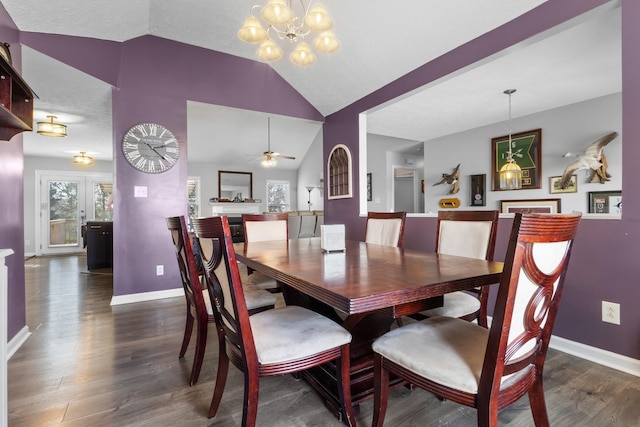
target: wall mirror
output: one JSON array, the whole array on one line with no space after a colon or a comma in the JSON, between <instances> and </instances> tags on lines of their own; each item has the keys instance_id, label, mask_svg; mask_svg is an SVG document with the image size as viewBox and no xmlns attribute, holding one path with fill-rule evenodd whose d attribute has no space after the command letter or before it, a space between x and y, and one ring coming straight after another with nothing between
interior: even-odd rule
<instances>
[{"instance_id":1,"label":"wall mirror","mask_svg":"<svg viewBox=\"0 0 640 427\"><path fill-rule=\"evenodd\" d=\"M252 186L252 172L223 171L219 169L218 174L218 194L220 200L234 200L237 196L240 200L249 199L253 199Z\"/></svg>"}]
</instances>

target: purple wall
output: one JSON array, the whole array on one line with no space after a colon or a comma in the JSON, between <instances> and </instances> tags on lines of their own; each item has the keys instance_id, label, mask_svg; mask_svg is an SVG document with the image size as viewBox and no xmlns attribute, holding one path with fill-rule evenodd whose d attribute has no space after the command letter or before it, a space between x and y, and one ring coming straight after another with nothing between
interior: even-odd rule
<instances>
[{"instance_id":1,"label":"purple wall","mask_svg":"<svg viewBox=\"0 0 640 427\"><path fill-rule=\"evenodd\" d=\"M574 247L562 303L554 331L555 335L631 357L640 359L640 310L636 309L635 302L640 300L640 287L638 281L640 270L637 255L640 251L640 195L634 185L640 181L640 170L635 164L640 155L640 123L637 119L640 115L640 57L637 53L637 47L640 42L640 2L633 0L623 0L622 27L623 85L623 177L624 211L622 220L583 220ZM325 158L335 143L344 143L351 149L354 161L354 177L358 177L358 114L445 75L606 3L608 0L550 0L532 11L434 60L327 118L324 127L324 148ZM325 200L326 223L345 223L349 238L360 239L364 232L365 220L359 217L358 189L357 178L354 182L355 193L353 199ZM435 242L435 218L409 218L406 225L404 247L433 250ZM621 302L621 326L601 322L601 300ZM512 219L500 219L496 259L504 259L506 244L512 223Z\"/></svg>"},{"instance_id":2,"label":"purple wall","mask_svg":"<svg viewBox=\"0 0 640 427\"><path fill-rule=\"evenodd\" d=\"M14 254L8 257L5 262L8 268L8 339L11 340L26 324L24 254L24 208L23 175L24 166L23 159L23 140L22 135L18 134L9 141L0 141L0 157L2 164L0 168L0 219L0 248L13 250ZM19 34L17 28L4 9L0 4L0 40L11 44L12 64L18 71L21 67L21 54L18 42Z\"/></svg>"}]
</instances>

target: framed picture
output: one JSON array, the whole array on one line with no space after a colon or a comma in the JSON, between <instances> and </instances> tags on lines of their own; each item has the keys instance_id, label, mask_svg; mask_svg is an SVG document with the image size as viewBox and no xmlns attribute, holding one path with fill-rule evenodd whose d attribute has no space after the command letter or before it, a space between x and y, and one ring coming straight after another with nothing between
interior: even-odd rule
<instances>
[{"instance_id":1,"label":"framed picture","mask_svg":"<svg viewBox=\"0 0 640 427\"><path fill-rule=\"evenodd\" d=\"M517 200L501 200L501 213L561 213L561 198L555 198L553 199L539 199Z\"/></svg>"},{"instance_id":2,"label":"framed picture","mask_svg":"<svg viewBox=\"0 0 640 427\"><path fill-rule=\"evenodd\" d=\"M367 201L372 201L372 173L367 173Z\"/></svg>"},{"instance_id":3,"label":"framed picture","mask_svg":"<svg viewBox=\"0 0 640 427\"><path fill-rule=\"evenodd\" d=\"M549 177L549 188L551 194L562 193L573 193L577 192L577 175L571 175L571 179L567 188L563 189L560 188L560 184L562 176Z\"/></svg>"},{"instance_id":4,"label":"framed picture","mask_svg":"<svg viewBox=\"0 0 640 427\"><path fill-rule=\"evenodd\" d=\"M541 174L542 166L541 161L542 157L541 152L541 129L537 129L511 135L511 150L513 158L522 170L522 189L536 189L541 188ZM491 139L492 149L492 191L507 191L499 189L499 170L507 161L509 149L509 135L497 137Z\"/></svg>"},{"instance_id":5,"label":"framed picture","mask_svg":"<svg viewBox=\"0 0 640 427\"><path fill-rule=\"evenodd\" d=\"M478 174L476 175L471 175L470 178L471 183L470 187L471 191L470 204L472 206L485 206L486 204L485 192L486 180L486 174Z\"/></svg>"},{"instance_id":6,"label":"framed picture","mask_svg":"<svg viewBox=\"0 0 640 427\"><path fill-rule=\"evenodd\" d=\"M589 199L589 213L621 213L622 209L622 195L621 191L597 191L588 193Z\"/></svg>"}]
</instances>

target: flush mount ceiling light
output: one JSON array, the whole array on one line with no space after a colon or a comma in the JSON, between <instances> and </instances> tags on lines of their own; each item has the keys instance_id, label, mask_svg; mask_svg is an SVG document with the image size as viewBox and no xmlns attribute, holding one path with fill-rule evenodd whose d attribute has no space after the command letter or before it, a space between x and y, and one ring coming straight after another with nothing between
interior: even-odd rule
<instances>
[{"instance_id":1,"label":"flush mount ceiling light","mask_svg":"<svg viewBox=\"0 0 640 427\"><path fill-rule=\"evenodd\" d=\"M506 163L501 168L499 172L500 184L500 189L505 190L522 189L522 171L513 158L512 147L512 124L511 101L511 96L517 89L507 89L503 93L509 95L509 126L508 147Z\"/></svg>"},{"instance_id":2,"label":"flush mount ceiling light","mask_svg":"<svg viewBox=\"0 0 640 427\"><path fill-rule=\"evenodd\" d=\"M89 156L86 155L86 152L80 152L80 154L75 156L73 156L73 162L74 164L85 165L91 165L93 162L93 158Z\"/></svg>"},{"instance_id":3,"label":"flush mount ceiling light","mask_svg":"<svg viewBox=\"0 0 640 427\"><path fill-rule=\"evenodd\" d=\"M298 2L291 0L269 0L266 6L256 5L251 8L251 13L238 33L240 39L248 43L261 44L256 55L261 59L267 61L274 61L282 58L283 50L271 39L276 37L280 40L285 40L296 46L289 58L293 63L303 66L309 65L315 62L316 57L307 43L303 41L305 37L312 33L318 34L313 43L316 50L326 53L335 52L339 47L339 41L331 30L333 26L333 20L323 5L319 4L312 6L313 0L309 0L306 7L303 0L299 0L301 15L297 17L291 5ZM254 14L255 10L260 10L260 16L266 26L266 31L262 23Z\"/></svg>"},{"instance_id":4,"label":"flush mount ceiling light","mask_svg":"<svg viewBox=\"0 0 640 427\"><path fill-rule=\"evenodd\" d=\"M66 125L61 124L54 121L57 117L52 115L48 115L47 118L50 121L42 122L37 122L37 132L39 135L57 137L66 137L67 135Z\"/></svg>"}]
</instances>

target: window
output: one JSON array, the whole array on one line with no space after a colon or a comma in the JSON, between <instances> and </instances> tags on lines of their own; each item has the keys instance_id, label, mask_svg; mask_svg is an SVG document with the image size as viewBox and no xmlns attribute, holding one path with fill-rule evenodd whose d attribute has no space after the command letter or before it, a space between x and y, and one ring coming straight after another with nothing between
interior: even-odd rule
<instances>
[{"instance_id":1,"label":"window","mask_svg":"<svg viewBox=\"0 0 640 427\"><path fill-rule=\"evenodd\" d=\"M290 181L283 181L267 180L267 208L268 212L285 212L290 210Z\"/></svg>"},{"instance_id":2,"label":"window","mask_svg":"<svg viewBox=\"0 0 640 427\"><path fill-rule=\"evenodd\" d=\"M187 182L188 198L188 209L189 217L199 217L200 215L199 205L200 179L199 177L189 177Z\"/></svg>"},{"instance_id":3,"label":"window","mask_svg":"<svg viewBox=\"0 0 640 427\"><path fill-rule=\"evenodd\" d=\"M328 161L328 199L348 198L352 197L351 178L351 155L347 147L342 144L337 144L332 150L329 156Z\"/></svg>"}]
</instances>

